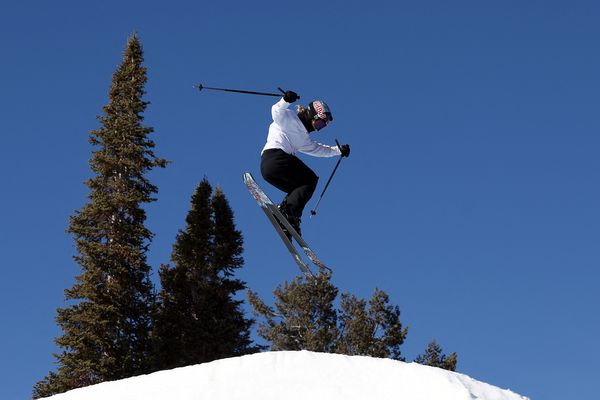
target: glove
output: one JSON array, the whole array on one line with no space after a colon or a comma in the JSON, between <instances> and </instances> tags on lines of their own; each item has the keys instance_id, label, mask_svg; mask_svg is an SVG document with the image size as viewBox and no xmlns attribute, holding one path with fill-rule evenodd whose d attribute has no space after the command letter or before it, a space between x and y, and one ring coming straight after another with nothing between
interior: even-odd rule
<instances>
[{"instance_id":1,"label":"glove","mask_svg":"<svg viewBox=\"0 0 600 400\"><path fill-rule=\"evenodd\" d=\"M296 93L293 91L286 91L284 94L283 98L286 102L291 103L292 103L299 99L300 98L297 93Z\"/></svg>"},{"instance_id":2,"label":"glove","mask_svg":"<svg viewBox=\"0 0 600 400\"><path fill-rule=\"evenodd\" d=\"M341 154L342 157L348 157L350 154L350 146L347 144L345 144L340 146Z\"/></svg>"}]
</instances>

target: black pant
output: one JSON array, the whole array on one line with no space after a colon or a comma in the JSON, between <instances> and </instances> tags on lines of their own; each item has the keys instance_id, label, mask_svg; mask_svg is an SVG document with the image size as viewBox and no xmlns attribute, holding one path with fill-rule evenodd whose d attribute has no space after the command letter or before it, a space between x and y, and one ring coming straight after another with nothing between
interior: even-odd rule
<instances>
[{"instance_id":1,"label":"black pant","mask_svg":"<svg viewBox=\"0 0 600 400\"><path fill-rule=\"evenodd\" d=\"M286 201L290 211L295 217L301 217L304 208L312 196L316 188L318 180L318 176L296 156L288 154L280 149L270 149L264 151L261 160L261 173L264 179L269 183L287 194L284 201Z\"/></svg>"}]
</instances>

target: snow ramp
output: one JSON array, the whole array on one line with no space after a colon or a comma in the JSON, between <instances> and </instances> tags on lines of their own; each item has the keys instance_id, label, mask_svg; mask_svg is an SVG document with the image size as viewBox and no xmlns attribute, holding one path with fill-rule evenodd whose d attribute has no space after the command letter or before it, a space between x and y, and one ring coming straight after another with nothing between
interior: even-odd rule
<instances>
[{"instance_id":1,"label":"snow ramp","mask_svg":"<svg viewBox=\"0 0 600 400\"><path fill-rule=\"evenodd\" d=\"M47 398L54 400L239 400L321 400L387 400L528 400L524 396L473 379L465 375L423 365L378 358L298 351L263 352L262 353L219 360L208 363L173 369L111 382L107 382L74 390Z\"/></svg>"}]
</instances>

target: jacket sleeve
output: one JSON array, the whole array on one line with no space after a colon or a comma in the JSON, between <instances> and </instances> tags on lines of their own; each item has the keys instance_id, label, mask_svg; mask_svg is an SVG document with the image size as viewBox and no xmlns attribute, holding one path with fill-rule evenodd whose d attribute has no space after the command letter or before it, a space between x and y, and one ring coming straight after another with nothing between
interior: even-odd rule
<instances>
[{"instance_id":1,"label":"jacket sleeve","mask_svg":"<svg viewBox=\"0 0 600 400\"><path fill-rule=\"evenodd\" d=\"M312 156L321 157L332 157L341 155L341 152L337 146L331 146L319 143L312 141L306 134L306 139L304 143L297 149L301 152Z\"/></svg>"},{"instance_id":2,"label":"jacket sleeve","mask_svg":"<svg viewBox=\"0 0 600 400\"><path fill-rule=\"evenodd\" d=\"M272 114L273 121L277 124L282 127L286 127L288 125L290 116L289 114L290 110L289 109L290 103L287 103L282 97L278 102L273 105L271 110Z\"/></svg>"}]
</instances>

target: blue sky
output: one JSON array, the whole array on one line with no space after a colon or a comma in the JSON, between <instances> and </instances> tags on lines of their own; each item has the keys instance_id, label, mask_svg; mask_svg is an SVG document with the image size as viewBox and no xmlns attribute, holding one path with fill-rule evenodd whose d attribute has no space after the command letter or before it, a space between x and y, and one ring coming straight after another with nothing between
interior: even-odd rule
<instances>
[{"instance_id":1,"label":"blue sky","mask_svg":"<svg viewBox=\"0 0 600 400\"><path fill-rule=\"evenodd\" d=\"M314 138L330 144L336 138L353 146L350 158L343 161L314 219L304 218L303 234L324 262L335 270L333 281L343 291L369 298L376 287L385 290L402 311L402 321L410 330L402 353L411 360L435 337L446 352L459 352L459 372L537 399L593 398L597 393L600 323L598 311L600 246L599 131L600 5L592 1L481 1L261 2L202 2L112 1L90 3L25 1L3 4L0 14L0 117L0 184L0 243L3 277L0 281L2 355L0 399L28 399L32 386L54 368L55 308L64 306L63 294L78 273L72 239L65 233L70 215L87 201L84 180L90 176L88 132L98 127L96 117L107 102L108 89L129 35L135 30L143 43L148 74L146 124L155 128L156 154L174 161L167 169L153 171L149 177L159 188L158 201L148 206L147 226L156 234L148 258L155 269L168 261L176 233L183 227L192 192L203 176L224 189L245 239L245 266L238 275L264 298L270 299L273 288L298 274L295 265L244 186L240 174L247 169L259 178L259 154L265 140L273 98L193 90L193 84L275 92L278 86L299 92L302 104L319 97L328 101L336 120ZM303 158L321 177L320 193L336 159ZM268 194L276 201L282 194L268 187Z\"/></svg>"}]
</instances>

